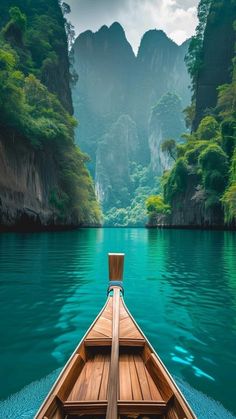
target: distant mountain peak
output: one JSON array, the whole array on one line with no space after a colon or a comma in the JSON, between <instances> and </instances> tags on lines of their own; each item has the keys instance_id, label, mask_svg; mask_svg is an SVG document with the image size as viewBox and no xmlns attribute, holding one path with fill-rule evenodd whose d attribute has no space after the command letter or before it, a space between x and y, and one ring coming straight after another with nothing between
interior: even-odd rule
<instances>
[{"instance_id":1,"label":"distant mountain peak","mask_svg":"<svg viewBox=\"0 0 236 419\"><path fill-rule=\"evenodd\" d=\"M142 37L138 51L138 55L137 55L139 59L143 59L143 56L152 55L156 50L159 54L159 52L165 50L165 51L170 49L174 50L178 50L179 46L172 40L169 38L163 30L154 29L147 31Z\"/></svg>"},{"instance_id":2,"label":"distant mountain peak","mask_svg":"<svg viewBox=\"0 0 236 419\"><path fill-rule=\"evenodd\" d=\"M115 21L110 27L109 29L113 31L116 31L118 34L118 32L122 34L126 34L125 33L124 29L120 23Z\"/></svg>"},{"instance_id":3,"label":"distant mountain peak","mask_svg":"<svg viewBox=\"0 0 236 419\"><path fill-rule=\"evenodd\" d=\"M153 29L151 30L150 30L145 33L144 34L141 40L140 47L144 44L146 45L150 44L154 44L156 46L154 47L159 47L159 43L157 42L163 41L165 42L166 41L172 44L177 46L177 44L167 36L167 34L162 30L157 29Z\"/></svg>"},{"instance_id":4,"label":"distant mountain peak","mask_svg":"<svg viewBox=\"0 0 236 419\"><path fill-rule=\"evenodd\" d=\"M102 31L107 32L109 28L108 27L107 25L105 25L101 26L101 28L97 31L100 32L104 32Z\"/></svg>"}]
</instances>

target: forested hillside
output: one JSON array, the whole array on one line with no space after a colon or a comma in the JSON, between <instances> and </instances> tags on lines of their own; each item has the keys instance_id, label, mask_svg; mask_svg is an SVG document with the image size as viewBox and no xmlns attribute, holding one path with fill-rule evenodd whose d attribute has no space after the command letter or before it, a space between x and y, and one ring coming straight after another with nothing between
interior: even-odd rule
<instances>
[{"instance_id":1,"label":"forested hillside","mask_svg":"<svg viewBox=\"0 0 236 419\"><path fill-rule=\"evenodd\" d=\"M58 0L4 0L0 5L0 224L1 228L47 228L98 223L100 214L95 198L92 181L85 166L87 158L74 143L74 130L76 122L72 115L72 102L69 84L70 80L67 41L64 25L65 21Z\"/></svg>"},{"instance_id":2,"label":"forested hillside","mask_svg":"<svg viewBox=\"0 0 236 419\"><path fill-rule=\"evenodd\" d=\"M148 194L157 192L159 188L158 178L164 169L169 168L171 163L167 153L162 150L161 143L169 137L179 140L184 128L184 119L181 111L190 103L190 92L188 88L190 81L184 61L188 46L188 41L181 46L177 45L161 30L150 30L143 37L136 57L126 37L124 30L119 23L114 23L110 27L104 26L96 33L87 31L79 35L74 44L72 52L73 68L78 76L78 81L73 87L73 101L75 112L80 122L76 131L76 137L79 144L91 157L90 169L95 181L97 195L105 214L105 225L123 226L128 225L144 225L146 218L145 199Z\"/></svg>"},{"instance_id":3,"label":"forested hillside","mask_svg":"<svg viewBox=\"0 0 236 419\"><path fill-rule=\"evenodd\" d=\"M230 0L226 2L202 0L199 5L199 24L196 35L191 41L187 58L188 67L192 78L193 90L192 104L186 111L187 120L192 127L192 133L184 135L184 143L180 145L169 143L168 152L173 154L175 162L172 170L164 173L162 180L163 196L152 196L148 199L147 204L150 225L179 226L203 228L226 227L235 228L236 224L236 60L235 56L236 40L236 0Z\"/></svg>"}]
</instances>

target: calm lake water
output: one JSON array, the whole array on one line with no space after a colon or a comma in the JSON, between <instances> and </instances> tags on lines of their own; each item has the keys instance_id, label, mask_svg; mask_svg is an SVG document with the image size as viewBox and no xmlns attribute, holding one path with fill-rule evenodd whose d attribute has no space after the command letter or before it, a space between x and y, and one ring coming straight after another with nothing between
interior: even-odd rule
<instances>
[{"instance_id":1,"label":"calm lake water","mask_svg":"<svg viewBox=\"0 0 236 419\"><path fill-rule=\"evenodd\" d=\"M1 340L0 363L1 373L0 396L2 400L17 392L25 386L44 377L53 371L62 367L105 301L108 275L107 252L126 252L124 283L126 304L172 374L191 386L223 404L227 408L236 415L236 232L222 232L128 229L83 229L71 232L23 234L0 234L0 332Z\"/></svg>"}]
</instances>

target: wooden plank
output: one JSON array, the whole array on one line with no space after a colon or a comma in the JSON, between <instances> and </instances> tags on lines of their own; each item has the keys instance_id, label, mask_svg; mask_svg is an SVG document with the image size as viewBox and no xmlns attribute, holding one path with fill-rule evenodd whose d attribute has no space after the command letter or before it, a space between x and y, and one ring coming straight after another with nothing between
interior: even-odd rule
<instances>
[{"instance_id":1,"label":"wooden plank","mask_svg":"<svg viewBox=\"0 0 236 419\"><path fill-rule=\"evenodd\" d=\"M133 325L125 325L121 327L120 332L120 336L123 338L128 338L129 335L134 334L135 337L138 338L139 338L140 335L139 334L135 328L134 329Z\"/></svg>"},{"instance_id":2,"label":"wooden plank","mask_svg":"<svg viewBox=\"0 0 236 419\"><path fill-rule=\"evenodd\" d=\"M129 365L131 381L132 392L132 396L133 400L142 400L142 394L139 381L135 364L134 360L133 355L129 355Z\"/></svg>"},{"instance_id":3,"label":"wooden plank","mask_svg":"<svg viewBox=\"0 0 236 419\"><path fill-rule=\"evenodd\" d=\"M103 371L104 365L104 356L101 354L97 354L94 358L92 365L93 366L92 371L87 389L85 396L85 400L98 400L98 397L100 389Z\"/></svg>"},{"instance_id":4,"label":"wooden plank","mask_svg":"<svg viewBox=\"0 0 236 419\"><path fill-rule=\"evenodd\" d=\"M79 347L77 351L77 352L82 358L84 362L85 363L87 359L87 356L84 342L82 342L82 343Z\"/></svg>"},{"instance_id":5,"label":"wooden plank","mask_svg":"<svg viewBox=\"0 0 236 419\"><path fill-rule=\"evenodd\" d=\"M103 372L100 389L99 396L99 400L106 400L107 398L108 379L109 373L110 359L110 355L106 355L104 361L104 365Z\"/></svg>"},{"instance_id":6,"label":"wooden plank","mask_svg":"<svg viewBox=\"0 0 236 419\"><path fill-rule=\"evenodd\" d=\"M74 385L70 394L68 397L68 401L80 401L78 400L84 399L88 383L89 376L88 375L87 370L91 371L91 360L89 360L85 365L77 380ZM87 376L87 380L86 378Z\"/></svg>"},{"instance_id":7,"label":"wooden plank","mask_svg":"<svg viewBox=\"0 0 236 419\"><path fill-rule=\"evenodd\" d=\"M57 412L58 408L57 396L56 398L55 394L51 394L50 396L43 407L43 408L40 413L40 418L44 418L53 416Z\"/></svg>"},{"instance_id":8,"label":"wooden plank","mask_svg":"<svg viewBox=\"0 0 236 419\"><path fill-rule=\"evenodd\" d=\"M86 338L85 342L85 347L108 346L111 346L112 340L111 338L104 338L96 337L94 338ZM145 344L145 340L143 339L124 338L120 338L119 342L119 346L122 347L122 346L131 347L138 347L143 348Z\"/></svg>"},{"instance_id":9,"label":"wooden plank","mask_svg":"<svg viewBox=\"0 0 236 419\"><path fill-rule=\"evenodd\" d=\"M97 338L89 338L85 340L85 346L88 347L106 346L111 346L112 341L111 338L99 338L95 337Z\"/></svg>"},{"instance_id":10,"label":"wooden plank","mask_svg":"<svg viewBox=\"0 0 236 419\"><path fill-rule=\"evenodd\" d=\"M123 300L121 300L120 309L120 320L122 320L126 318L129 318L130 317L125 308L123 302Z\"/></svg>"},{"instance_id":11,"label":"wooden plank","mask_svg":"<svg viewBox=\"0 0 236 419\"><path fill-rule=\"evenodd\" d=\"M90 333L87 336L85 340L86 341L87 339L100 338L104 339L105 338L109 338L103 334L98 332L99 331L95 331L93 328Z\"/></svg>"},{"instance_id":12,"label":"wooden plank","mask_svg":"<svg viewBox=\"0 0 236 419\"><path fill-rule=\"evenodd\" d=\"M150 356L152 352L150 348L147 343L146 343L144 347L144 349L142 353L142 357L145 364L146 364L146 363Z\"/></svg>"},{"instance_id":13,"label":"wooden plank","mask_svg":"<svg viewBox=\"0 0 236 419\"><path fill-rule=\"evenodd\" d=\"M133 321L129 318L126 318L120 321L120 337L123 338L123 337L128 338L134 338L139 339L137 338L143 339L143 337L139 331L138 330Z\"/></svg>"},{"instance_id":14,"label":"wooden plank","mask_svg":"<svg viewBox=\"0 0 236 419\"><path fill-rule=\"evenodd\" d=\"M128 354L122 354L120 355L119 364L119 396L120 400L132 400L132 392L131 381L129 365L129 358Z\"/></svg>"},{"instance_id":15,"label":"wooden plank","mask_svg":"<svg viewBox=\"0 0 236 419\"><path fill-rule=\"evenodd\" d=\"M143 361L140 355L134 355L134 360L136 368L142 394L142 398L145 400L150 400L152 399L148 382L145 370L145 366Z\"/></svg>"},{"instance_id":16,"label":"wooden plank","mask_svg":"<svg viewBox=\"0 0 236 419\"><path fill-rule=\"evenodd\" d=\"M129 323L125 324L121 324L120 327L120 336L123 337L128 337L126 336L130 334L131 333L135 333L138 337L139 335L139 334L131 322L131 325L130 323L128 324ZM130 319L125 319L125 321L129 320Z\"/></svg>"},{"instance_id":17,"label":"wooden plank","mask_svg":"<svg viewBox=\"0 0 236 419\"><path fill-rule=\"evenodd\" d=\"M163 401L163 399L157 387L149 373L146 368L146 373L148 384L149 384L150 392L152 400L159 401Z\"/></svg>"},{"instance_id":18,"label":"wooden plank","mask_svg":"<svg viewBox=\"0 0 236 419\"><path fill-rule=\"evenodd\" d=\"M108 325L103 322L97 322L94 326L93 330L97 332L98 332L106 337L110 337L112 336L112 332L111 328L107 326Z\"/></svg>"},{"instance_id":19,"label":"wooden plank","mask_svg":"<svg viewBox=\"0 0 236 419\"><path fill-rule=\"evenodd\" d=\"M164 414L166 411L166 402L141 401L124 401L118 400L118 404L119 414L129 415L130 414L138 415L141 414ZM94 402L64 402L64 410L65 414L72 415L101 415L105 414L107 403L106 401L98 401ZM118 417L113 417L115 419Z\"/></svg>"},{"instance_id":20,"label":"wooden plank","mask_svg":"<svg viewBox=\"0 0 236 419\"><path fill-rule=\"evenodd\" d=\"M120 338L120 346L135 347L139 347L143 348L145 344L145 340L144 339L128 338Z\"/></svg>"},{"instance_id":21,"label":"wooden plank","mask_svg":"<svg viewBox=\"0 0 236 419\"><path fill-rule=\"evenodd\" d=\"M123 278L124 258L124 254L122 253L110 253L108 254L109 258L109 279L112 280L122 280Z\"/></svg>"},{"instance_id":22,"label":"wooden plank","mask_svg":"<svg viewBox=\"0 0 236 419\"><path fill-rule=\"evenodd\" d=\"M66 400L72 389L76 381L82 370L84 365L84 361L82 357L78 354L76 354L69 365L68 368L63 375L62 378L56 387L54 391L54 393L58 395L58 397L62 400Z\"/></svg>"},{"instance_id":23,"label":"wooden plank","mask_svg":"<svg viewBox=\"0 0 236 419\"><path fill-rule=\"evenodd\" d=\"M81 383L78 394L78 400L85 400L86 393L91 379L93 368L93 359L89 359L91 360L88 360L82 372Z\"/></svg>"},{"instance_id":24,"label":"wooden plank","mask_svg":"<svg viewBox=\"0 0 236 419\"><path fill-rule=\"evenodd\" d=\"M93 402L89 401L73 402L65 402L64 405L64 409L65 415L80 415L78 416L87 415L105 415L107 407L107 401L103 400L105 401L99 401Z\"/></svg>"},{"instance_id":25,"label":"wooden plank","mask_svg":"<svg viewBox=\"0 0 236 419\"><path fill-rule=\"evenodd\" d=\"M165 402L155 402L147 400L141 401L123 401L119 400L118 403L119 414L121 415L125 415L134 416L136 417L140 415L161 415L165 414L166 410L167 410ZM160 416L163 417L165 416Z\"/></svg>"},{"instance_id":26,"label":"wooden plank","mask_svg":"<svg viewBox=\"0 0 236 419\"><path fill-rule=\"evenodd\" d=\"M79 395L82 384L83 385L85 374L86 365L85 364L84 368L79 376L72 389L70 394L69 395L67 400L70 401L75 401L80 399Z\"/></svg>"},{"instance_id":27,"label":"wooden plank","mask_svg":"<svg viewBox=\"0 0 236 419\"><path fill-rule=\"evenodd\" d=\"M106 419L112 419L117 418L117 407L118 389L119 377L118 379L119 371L119 314L120 296L120 292L119 288L114 287L113 296L113 311L112 334L112 338L111 361L108 382L108 405L106 415Z\"/></svg>"},{"instance_id":28,"label":"wooden plank","mask_svg":"<svg viewBox=\"0 0 236 419\"><path fill-rule=\"evenodd\" d=\"M109 319L102 315L99 319L97 323L98 323L109 330L112 331L112 320Z\"/></svg>"},{"instance_id":29,"label":"wooden plank","mask_svg":"<svg viewBox=\"0 0 236 419\"><path fill-rule=\"evenodd\" d=\"M179 416L173 407L171 407L168 409L167 416L166 414L167 419L179 419ZM185 416L182 416L181 414L181 418L183 417L183 419L186 419Z\"/></svg>"},{"instance_id":30,"label":"wooden plank","mask_svg":"<svg viewBox=\"0 0 236 419\"><path fill-rule=\"evenodd\" d=\"M156 357L152 352L146 363L146 365L147 369L155 383L162 397L165 401L168 401L173 394L173 392L169 384L169 378L163 369L162 370L159 364L158 366L158 362Z\"/></svg>"},{"instance_id":31,"label":"wooden plank","mask_svg":"<svg viewBox=\"0 0 236 419\"><path fill-rule=\"evenodd\" d=\"M168 373L160 361L154 353L150 351L150 355L148 358L148 350L146 350L146 354L145 356L147 360L145 366L146 364L147 369L150 374L160 393L163 399L167 402L172 399L174 394L175 398L175 407L174 409L179 417L184 418L192 419L196 419L196 417L184 399L180 391L176 388L175 384L171 379Z\"/></svg>"},{"instance_id":32,"label":"wooden plank","mask_svg":"<svg viewBox=\"0 0 236 419\"><path fill-rule=\"evenodd\" d=\"M102 313L103 316L108 319L112 321L112 304L108 304Z\"/></svg>"}]
</instances>

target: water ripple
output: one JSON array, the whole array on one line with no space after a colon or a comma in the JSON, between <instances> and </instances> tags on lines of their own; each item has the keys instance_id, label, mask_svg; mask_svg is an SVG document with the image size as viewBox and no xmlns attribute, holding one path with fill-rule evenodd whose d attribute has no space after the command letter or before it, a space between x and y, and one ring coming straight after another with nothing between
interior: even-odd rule
<instances>
[{"instance_id":1,"label":"water ripple","mask_svg":"<svg viewBox=\"0 0 236 419\"><path fill-rule=\"evenodd\" d=\"M18 391L26 385L45 376L55 369L63 365L105 301L108 272L106 255L108 251L126 252L125 279L125 298L130 309L169 369L171 373L198 390L221 402L227 408L236 413L235 397L236 353L236 234L231 232L214 232L131 229L83 229L73 232L34 234L0 234L0 296L2 303L0 307L0 322L1 344L0 361L1 373L6 379L1 389L1 398L5 398Z\"/></svg>"}]
</instances>

